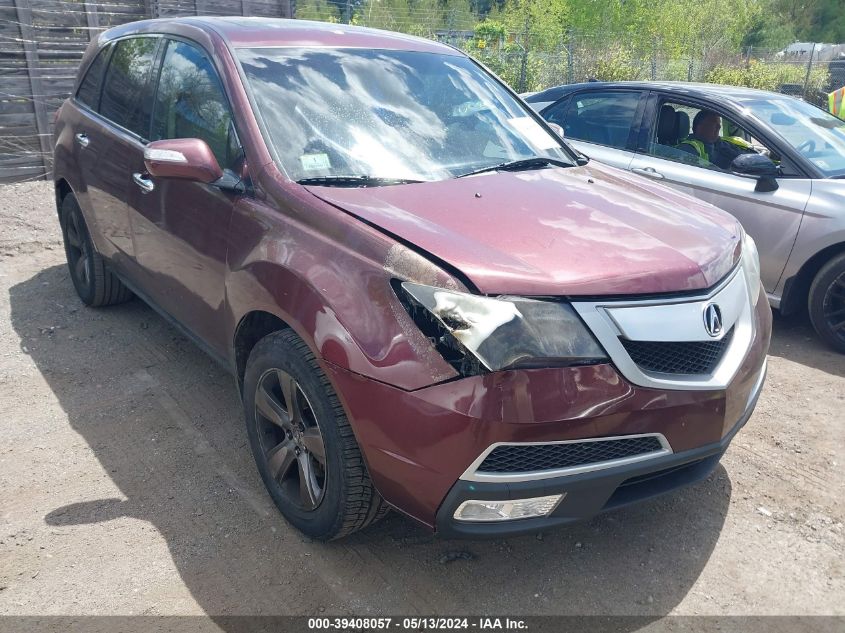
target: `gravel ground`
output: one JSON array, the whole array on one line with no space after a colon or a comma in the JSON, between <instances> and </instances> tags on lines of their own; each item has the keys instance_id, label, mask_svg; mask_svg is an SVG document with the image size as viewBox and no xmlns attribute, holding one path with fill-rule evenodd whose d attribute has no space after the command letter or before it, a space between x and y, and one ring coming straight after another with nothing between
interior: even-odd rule
<instances>
[{"instance_id":1,"label":"gravel ground","mask_svg":"<svg viewBox=\"0 0 845 633\"><path fill-rule=\"evenodd\" d=\"M802 318L776 321L767 383L756 412L711 477L695 487L567 529L506 540L467 542L439 540L397 514L348 540L326 545L307 541L284 522L269 502L251 459L233 380L139 300L103 311L84 308L74 294L64 263L50 184L41 182L0 187L0 562L0 614L448 614L452 613L567 614L845 614L843 504L845 447L845 358L825 350Z\"/></svg>"}]
</instances>

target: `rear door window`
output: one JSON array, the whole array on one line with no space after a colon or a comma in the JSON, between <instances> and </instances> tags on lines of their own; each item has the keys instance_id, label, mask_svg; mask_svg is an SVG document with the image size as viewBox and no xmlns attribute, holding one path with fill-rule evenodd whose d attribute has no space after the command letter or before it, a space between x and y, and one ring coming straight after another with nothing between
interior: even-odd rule
<instances>
[{"instance_id":1,"label":"rear door window","mask_svg":"<svg viewBox=\"0 0 845 633\"><path fill-rule=\"evenodd\" d=\"M153 37L137 37L120 40L116 44L107 69L100 104L100 114L120 126L144 138L148 136L151 101L149 93L146 89L159 38Z\"/></svg>"},{"instance_id":2,"label":"rear door window","mask_svg":"<svg viewBox=\"0 0 845 633\"><path fill-rule=\"evenodd\" d=\"M565 137L620 149L626 149L631 129L634 124L641 93L633 91L598 91L573 95L567 105L558 112L549 112L545 118L560 125L564 128Z\"/></svg>"},{"instance_id":3,"label":"rear door window","mask_svg":"<svg viewBox=\"0 0 845 633\"><path fill-rule=\"evenodd\" d=\"M76 97L78 101L94 110L98 109L101 84L107 61L110 45L106 45L97 55L93 61L89 66L84 78L80 84Z\"/></svg>"},{"instance_id":4,"label":"rear door window","mask_svg":"<svg viewBox=\"0 0 845 633\"><path fill-rule=\"evenodd\" d=\"M197 47L184 42L172 40L168 43L162 66L155 102L151 140L186 138L199 138L208 144L222 168L232 168L239 157L239 146L234 137L231 110L220 80L209 58Z\"/></svg>"}]
</instances>

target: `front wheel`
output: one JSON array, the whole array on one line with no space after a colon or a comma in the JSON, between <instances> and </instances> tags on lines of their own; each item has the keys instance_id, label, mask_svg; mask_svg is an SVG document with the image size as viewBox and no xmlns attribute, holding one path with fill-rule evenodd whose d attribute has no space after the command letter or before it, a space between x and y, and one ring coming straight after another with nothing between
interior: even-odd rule
<instances>
[{"instance_id":1,"label":"front wheel","mask_svg":"<svg viewBox=\"0 0 845 633\"><path fill-rule=\"evenodd\" d=\"M826 343L841 353L845 353L845 253L834 258L822 267L817 274L810 288L808 304L809 313L812 324L819 335Z\"/></svg>"},{"instance_id":2,"label":"front wheel","mask_svg":"<svg viewBox=\"0 0 845 633\"><path fill-rule=\"evenodd\" d=\"M359 448L340 402L309 348L291 329L269 334L258 342L250 354L244 378L243 397L249 442L261 477L275 504L288 521L308 536L321 540L333 540L361 529L386 514L387 507L371 482Z\"/></svg>"}]
</instances>

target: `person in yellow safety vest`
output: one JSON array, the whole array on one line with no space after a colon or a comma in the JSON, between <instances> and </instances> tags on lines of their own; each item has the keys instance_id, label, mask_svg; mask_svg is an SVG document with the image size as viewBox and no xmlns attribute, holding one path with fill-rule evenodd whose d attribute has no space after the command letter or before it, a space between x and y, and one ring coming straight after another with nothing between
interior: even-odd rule
<instances>
[{"instance_id":1,"label":"person in yellow safety vest","mask_svg":"<svg viewBox=\"0 0 845 633\"><path fill-rule=\"evenodd\" d=\"M732 161L739 155L754 152L750 144L742 138L735 136L720 137L720 131L722 127L722 119L715 111L701 110L694 118L692 128L693 134L681 141L676 147L681 150L694 155L701 159L713 164L722 169L728 169Z\"/></svg>"},{"instance_id":2,"label":"person in yellow safety vest","mask_svg":"<svg viewBox=\"0 0 845 633\"><path fill-rule=\"evenodd\" d=\"M830 113L839 118L845 121L845 85L843 87L830 93L828 96L829 108Z\"/></svg>"}]
</instances>

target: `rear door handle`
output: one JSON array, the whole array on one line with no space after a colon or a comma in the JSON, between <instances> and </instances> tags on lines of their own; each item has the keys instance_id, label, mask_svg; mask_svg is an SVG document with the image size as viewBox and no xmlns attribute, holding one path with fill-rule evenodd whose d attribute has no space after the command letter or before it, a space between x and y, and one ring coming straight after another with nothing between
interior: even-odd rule
<instances>
[{"instance_id":1,"label":"rear door handle","mask_svg":"<svg viewBox=\"0 0 845 633\"><path fill-rule=\"evenodd\" d=\"M78 133L74 135L76 141L83 149L87 148L90 143L90 141L86 134L82 133Z\"/></svg>"},{"instance_id":2,"label":"rear door handle","mask_svg":"<svg viewBox=\"0 0 845 633\"><path fill-rule=\"evenodd\" d=\"M147 176L141 173L133 173L133 180L143 193L148 193L152 191L155 187L153 181Z\"/></svg>"},{"instance_id":3,"label":"rear door handle","mask_svg":"<svg viewBox=\"0 0 845 633\"><path fill-rule=\"evenodd\" d=\"M651 167L646 167L644 168L635 168L630 171L635 174L653 179L660 180L664 179L664 175Z\"/></svg>"}]
</instances>

